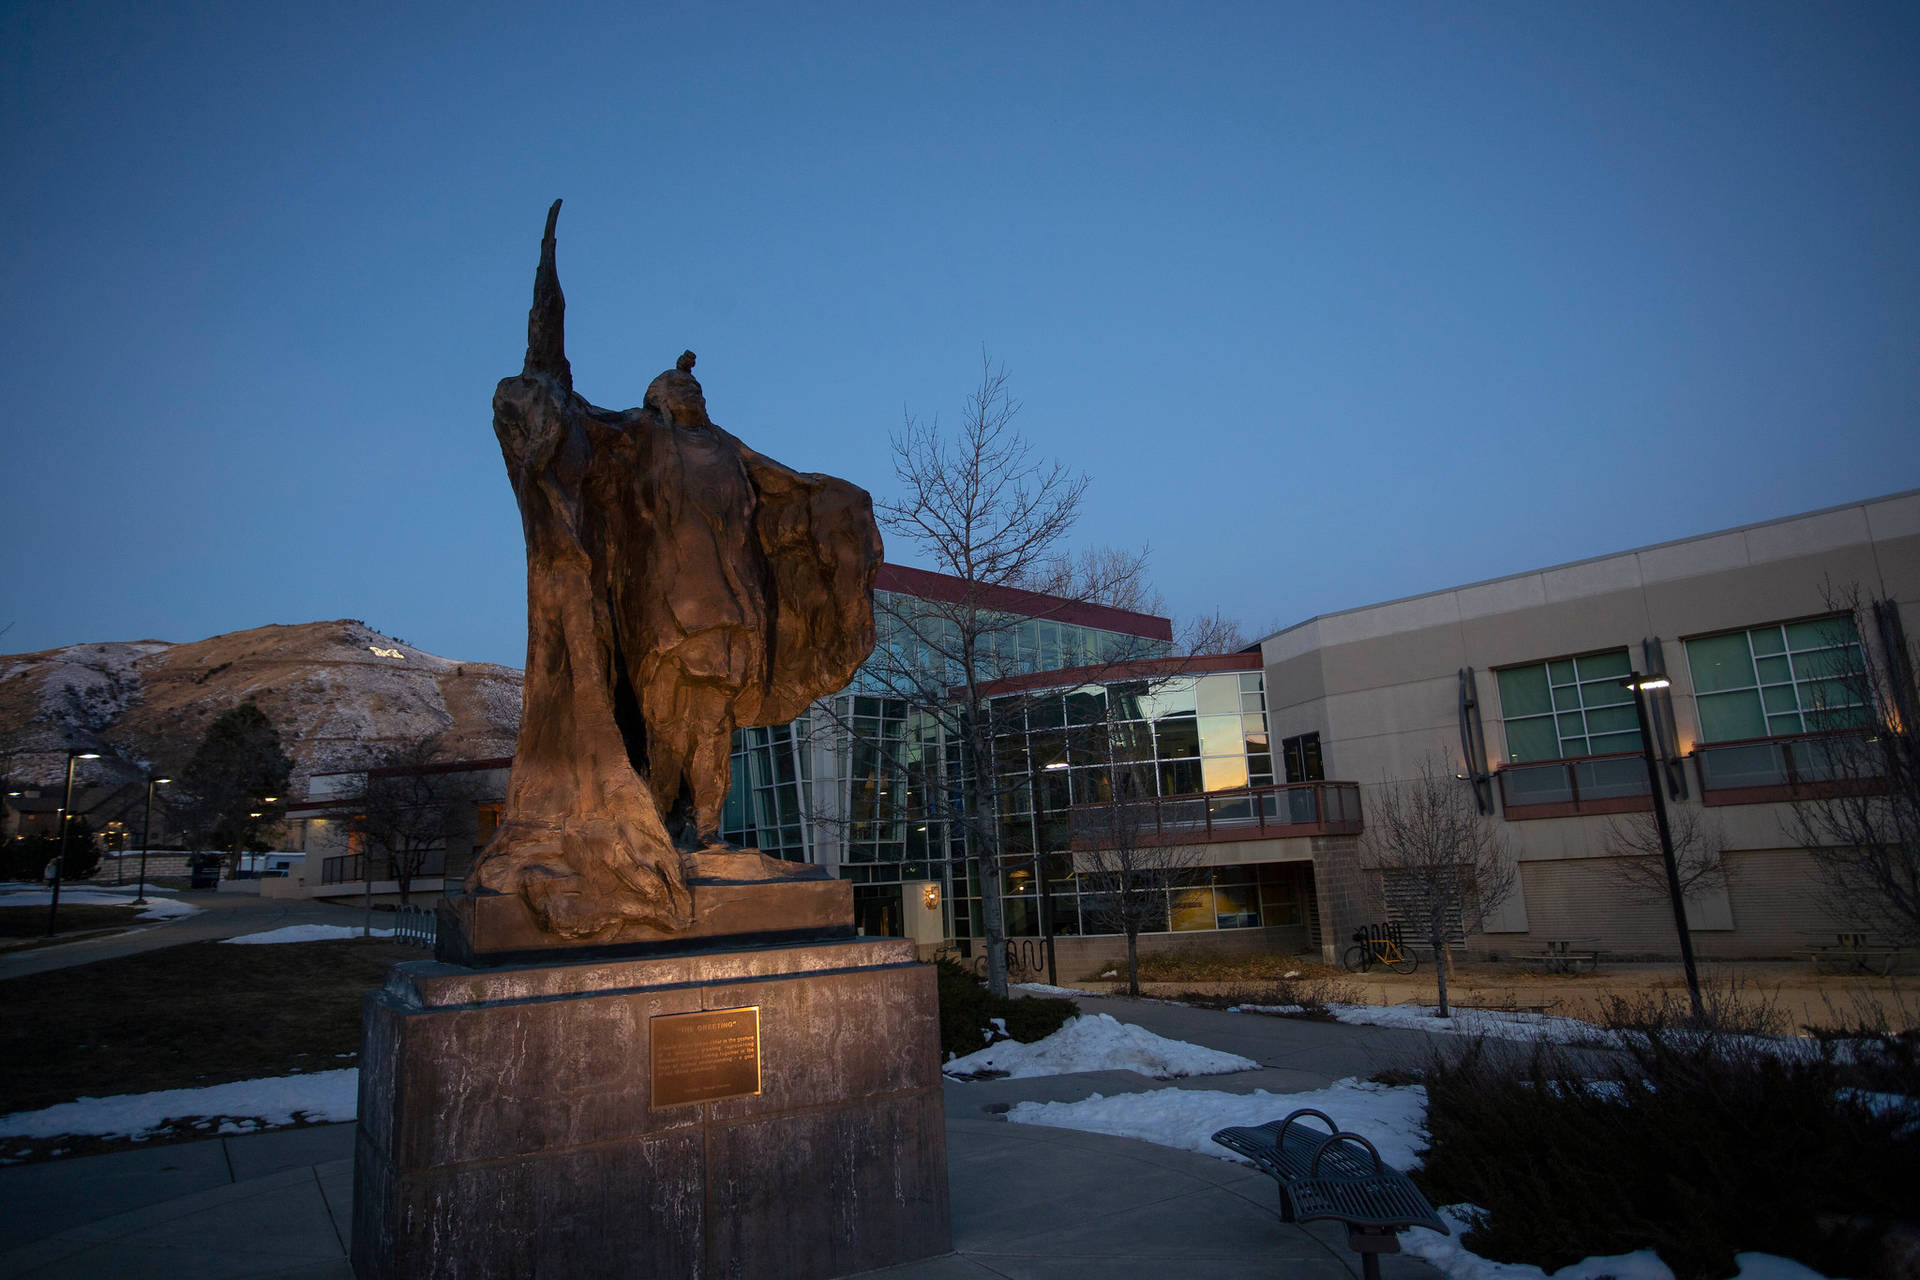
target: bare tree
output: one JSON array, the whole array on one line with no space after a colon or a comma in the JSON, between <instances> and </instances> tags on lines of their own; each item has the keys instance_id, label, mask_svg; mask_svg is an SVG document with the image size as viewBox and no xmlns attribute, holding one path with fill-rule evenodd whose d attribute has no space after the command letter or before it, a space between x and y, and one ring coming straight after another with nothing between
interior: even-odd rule
<instances>
[{"instance_id":1,"label":"bare tree","mask_svg":"<svg viewBox=\"0 0 1920 1280\"><path fill-rule=\"evenodd\" d=\"M903 702L919 727L907 745L864 732L855 716L855 749L877 756L874 794L887 789L894 812L874 815L924 826L935 820L955 824L979 866L981 927L987 943L989 990L1004 997L1007 985L999 798L1006 790L1032 784L1023 767L1003 767L994 759L994 740L1006 722L1006 704L989 698L993 684L1043 665L1108 662L1130 655L1113 650L1057 655L1053 664L1023 646L1022 625L1072 601L1138 600L1145 573L1145 554L1107 553L1068 558L1062 544L1077 518L1089 479L1057 462L1041 460L1013 424L1021 406L1009 395L1007 375L984 357L979 385L967 398L957 428L910 417L891 443L899 496L875 503L879 523L891 539L908 544L962 585L951 600L890 596L878 604L879 645L863 669L864 686L879 697Z\"/></svg>"},{"instance_id":2,"label":"bare tree","mask_svg":"<svg viewBox=\"0 0 1920 1280\"><path fill-rule=\"evenodd\" d=\"M1430 757L1422 761L1415 776L1404 783L1384 785L1370 806L1362 846L1382 875L1381 895L1434 953L1440 1017L1450 1016L1448 988L1450 946L1482 931L1489 916L1512 894L1515 883L1514 865L1492 820L1478 811L1470 786L1457 780L1454 768L1442 768Z\"/></svg>"},{"instance_id":3,"label":"bare tree","mask_svg":"<svg viewBox=\"0 0 1920 1280\"><path fill-rule=\"evenodd\" d=\"M1091 603L1134 612L1159 615L1165 608L1162 597L1141 570L1150 552L1144 547L1138 552L1107 546L1091 546L1050 558L1022 585L1037 592L1078 602Z\"/></svg>"},{"instance_id":4,"label":"bare tree","mask_svg":"<svg viewBox=\"0 0 1920 1280\"><path fill-rule=\"evenodd\" d=\"M1188 655L1235 653L1247 648L1250 642L1244 633L1238 620L1227 617L1221 609L1208 614L1200 615L1185 620L1177 631L1176 644L1181 652Z\"/></svg>"},{"instance_id":5,"label":"bare tree","mask_svg":"<svg viewBox=\"0 0 1920 1280\"><path fill-rule=\"evenodd\" d=\"M1604 844L1613 860L1607 868L1609 878L1635 901L1665 906L1671 902L1657 820L1651 811L1612 820ZM1683 899L1690 901L1722 890L1726 883L1719 828L1697 810L1689 807L1669 807L1669 828Z\"/></svg>"},{"instance_id":6,"label":"bare tree","mask_svg":"<svg viewBox=\"0 0 1920 1280\"><path fill-rule=\"evenodd\" d=\"M1107 763L1105 774L1107 795L1102 803L1076 808L1072 827L1083 908L1106 930L1123 934L1127 945L1127 994L1140 996L1138 939L1141 932L1168 928L1170 893L1196 882L1203 873L1201 846L1168 842L1161 832L1151 765L1127 758L1139 755L1130 733L1145 731L1145 726L1109 722L1101 727ZM1143 753L1152 755L1149 742Z\"/></svg>"},{"instance_id":7,"label":"bare tree","mask_svg":"<svg viewBox=\"0 0 1920 1280\"><path fill-rule=\"evenodd\" d=\"M442 753L442 738L436 734L401 742L382 753L379 764L367 771L361 794L354 799L371 881L371 863L377 853L385 858L403 903L409 901L412 882L426 872L432 853L445 847L451 810L478 798L472 775L437 762Z\"/></svg>"},{"instance_id":8,"label":"bare tree","mask_svg":"<svg viewBox=\"0 0 1920 1280\"><path fill-rule=\"evenodd\" d=\"M1790 837L1809 851L1821 873L1828 907L1839 918L1860 921L1896 946L1920 946L1920 733L1916 727L1915 650L1905 639L1897 606L1891 600L1865 604L1857 586L1826 591L1835 615L1829 672L1811 686L1816 704L1807 725L1824 736L1794 741L1791 779L1797 791L1785 826ZM1859 643L1860 632L1877 631L1878 645Z\"/></svg>"}]
</instances>

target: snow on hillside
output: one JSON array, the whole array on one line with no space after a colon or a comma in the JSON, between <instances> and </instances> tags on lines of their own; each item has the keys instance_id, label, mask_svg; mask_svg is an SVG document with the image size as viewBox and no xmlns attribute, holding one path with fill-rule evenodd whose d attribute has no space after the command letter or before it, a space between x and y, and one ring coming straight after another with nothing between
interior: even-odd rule
<instances>
[{"instance_id":1,"label":"snow on hillside","mask_svg":"<svg viewBox=\"0 0 1920 1280\"><path fill-rule=\"evenodd\" d=\"M0 670L0 725L12 725L13 776L31 783L57 783L68 745L99 748L107 758L87 766L91 783L139 781L151 767L172 771L183 767L214 718L249 698L272 720L293 763L296 793L312 773L358 768L387 745L442 734L447 759L511 755L519 718L522 674L513 668L441 658L351 619L256 628L183 644L148 641L86 644L5 658Z\"/></svg>"},{"instance_id":2,"label":"snow on hillside","mask_svg":"<svg viewBox=\"0 0 1920 1280\"><path fill-rule=\"evenodd\" d=\"M138 702L142 693L138 661L170 646L150 641L146 642L82 644L51 651L54 659L41 670L38 719L58 721L96 731L106 726Z\"/></svg>"}]
</instances>

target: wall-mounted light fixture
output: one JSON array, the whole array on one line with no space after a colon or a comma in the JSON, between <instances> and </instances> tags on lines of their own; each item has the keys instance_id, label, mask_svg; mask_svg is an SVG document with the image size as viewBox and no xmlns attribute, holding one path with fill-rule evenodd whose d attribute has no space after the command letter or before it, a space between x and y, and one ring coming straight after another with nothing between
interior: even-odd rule
<instances>
[{"instance_id":1,"label":"wall-mounted light fixture","mask_svg":"<svg viewBox=\"0 0 1920 1280\"><path fill-rule=\"evenodd\" d=\"M929 910L938 910L940 903L940 887L936 884L928 884L924 886L922 898L924 907Z\"/></svg>"}]
</instances>

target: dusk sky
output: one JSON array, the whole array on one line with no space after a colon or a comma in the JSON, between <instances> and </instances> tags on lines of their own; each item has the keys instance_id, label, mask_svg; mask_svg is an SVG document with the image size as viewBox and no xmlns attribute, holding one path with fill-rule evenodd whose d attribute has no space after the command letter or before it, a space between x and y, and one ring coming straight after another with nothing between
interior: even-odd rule
<instances>
[{"instance_id":1,"label":"dusk sky","mask_svg":"<svg viewBox=\"0 0 1920 1280\"><path fill-rule=\"evenodd\" d=\"M8 3L0 23L6 470L0 652L139 637L186 641L240 628L350 616L450 658L522 663L525 615L522 530L489 421L494 382L519 370L542 219L560 196L559 261L577 390L620 409L692 347L714 420L781 462L894 492L888 440L907 414L954 418L988 355L1008 372L1028 438L1094 477L1075 544L1151 545L1155 581L1176 616L1222 608L1254 633L1338 609L1920 486L1920 4L1066 4L1060 5L185 5Z\"/></svg>"}]
</instances>

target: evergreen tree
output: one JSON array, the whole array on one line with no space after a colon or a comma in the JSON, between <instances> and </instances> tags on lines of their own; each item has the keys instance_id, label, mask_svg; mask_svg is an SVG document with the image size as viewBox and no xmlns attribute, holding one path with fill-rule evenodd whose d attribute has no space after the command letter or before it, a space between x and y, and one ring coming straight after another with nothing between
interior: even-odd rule
<instances>
[{"instance_id":1,"label":"evergreen tree","mask_svg":"<svg viewBox=\"0 0 1920 1280\"><path fill-rule=\"evenodd\" d=\"M237 869L242 852L265 852L270 846L265 835L284 816L284 800L292 765L269 718L249 699L213 720L180 780L179 791L184 796L183 823L201 848L218 849L228 854L230 871Z\"/></svg>"}]
</instances>

